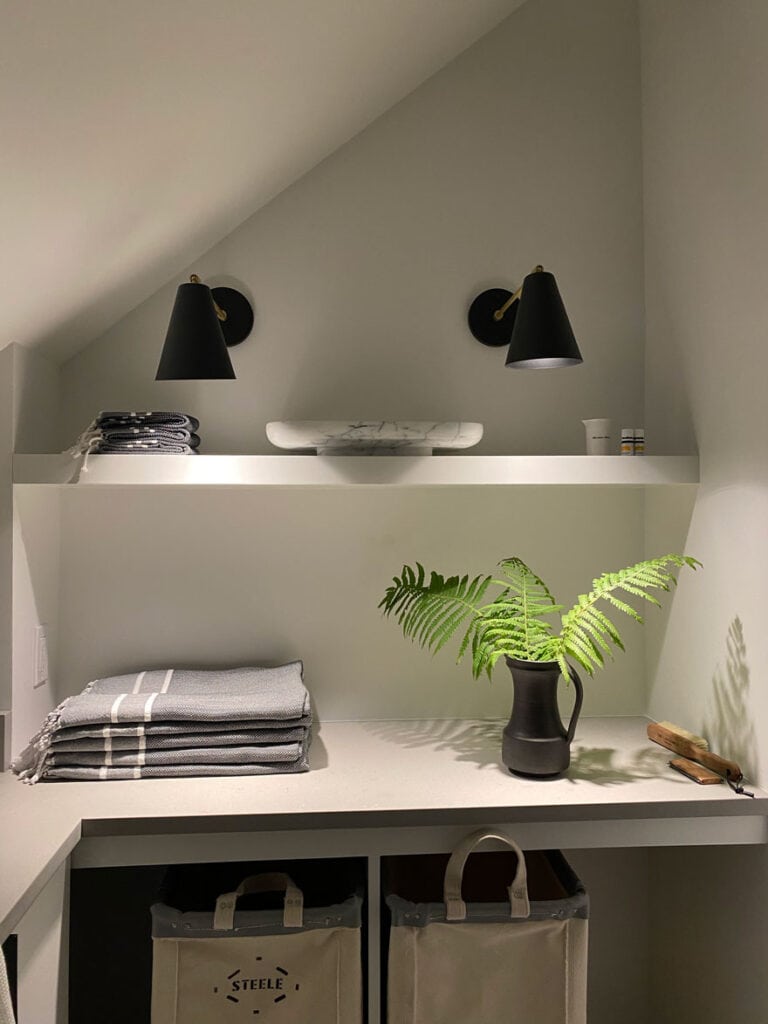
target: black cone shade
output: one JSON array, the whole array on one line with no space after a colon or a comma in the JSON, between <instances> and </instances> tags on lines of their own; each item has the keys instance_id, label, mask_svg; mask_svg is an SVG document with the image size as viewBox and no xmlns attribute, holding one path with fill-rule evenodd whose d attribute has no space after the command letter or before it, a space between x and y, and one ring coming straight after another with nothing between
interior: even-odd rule
<instances>
[{"instance_id":1,"label":"black cone shade","mask_svg":"<svg viewBox=\"0 0 768 1024\"><path fill-rule=\"evenodd\" d=\"M221 328L215 311L210 289L202 283L186 283L179 286L155 380L206 379L236 379Z\"/></svg>"},{"instance_id":2,"label":"black cone shade","mask_svg":"<svg viewBox=\"0 0 768 1024\"><path fill-rule=\"evenodd\" d=\"M583 360L565 310L554 276L547 271L534 271L525 277L505 365L514 368L549 368L581 364Z\"/></svg>"}]
</instances>

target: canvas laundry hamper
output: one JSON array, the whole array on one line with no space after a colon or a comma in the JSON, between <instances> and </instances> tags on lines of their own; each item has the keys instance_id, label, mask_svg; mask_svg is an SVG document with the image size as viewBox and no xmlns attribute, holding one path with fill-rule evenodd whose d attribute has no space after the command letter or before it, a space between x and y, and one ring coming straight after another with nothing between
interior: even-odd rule
<instances>
[{"instance_id":1,"label":"canvas laundry hamper","mask_svg":"<svg viewBox=\"0 0 768 1024\"><path fill-rule=\"evenodd\" d=\"M303 893L285 872L270 872L245 878L235 891L219 895L213 912L180 911L160 902L151 908L153 945L152 1024L217 1024L221 1022L260 1024L362 1024L361 929L362 896L357 892L341 903L323 907L305 907ZM246 894L284 892L282 909L237 910L238 899Z\"/></svg>"},{"instance_id":2,"label":"canvas laundry hamper","mask_svg":"<svg viewBox=\"0 0 768 1024\"><path fill-rule=\"evenodd\" d=\"M2 948L0 945L0 1024L15 1024L15 1020L11 996L10 986L6 968L6 964Z\"/></svg>"},{"instance_id":3,"label":"canvas laundry hamper","mask_svg":"<svg viewBox=\"0 0 768 1024\"><path fill-rule=\"evenodd\" d=\"M525 855L507 835L483 830L469 836L458 845L447 862L439 860L432 878L406 864L424 859L434 865L436 858L406 858L399 885L397 875L385 881L391 920L388 963L387 1024L586 1024L586 991L588 898L584 888L559 851L538 851ZM468 855L486 839L500 840L516 854L515 864L509 854L487 853L471 859L474 878L464 878ZM423 903L412 890L420 881L425 891ZM410 888L409 899L397 893ZM486 901L489 891L496 902Z\"/></svg>"}]
</instances>

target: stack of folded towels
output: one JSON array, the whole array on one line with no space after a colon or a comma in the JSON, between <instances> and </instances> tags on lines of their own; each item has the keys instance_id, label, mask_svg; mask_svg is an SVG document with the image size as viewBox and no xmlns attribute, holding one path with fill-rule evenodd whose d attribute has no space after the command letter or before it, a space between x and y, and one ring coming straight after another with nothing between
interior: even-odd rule
<instances>
[{"instance_id":1,"label":"stack of folded towels","mask_svg":"<svg viewBox=\"0 0 768 1024\"><path fill-rule=\"evenodd\" d=\"M87 454L141 454L153 452L173 454L195 454L200 444L200 438L197 433L199 422L195 417L185 413L157 411L108 411L100 413L79 438L71 450L76 455Z\"/></svg>"},{"instance_id":2,"label":"stack of folded towels","mask_svg":"<svg viewBox=\"0 0 768 1024\"><path fill-rule=\"evenodd\" d=\"M309 695L303 681L303 664L298 661L274 668L245 667L216 671L179 669L153 670L91 681L80 695L67 698L47 717L43 727L11 767L27 784L45 780L114 780L192 776L255 775L307 771L312 716Z\"/></svg>"}]
</instances>

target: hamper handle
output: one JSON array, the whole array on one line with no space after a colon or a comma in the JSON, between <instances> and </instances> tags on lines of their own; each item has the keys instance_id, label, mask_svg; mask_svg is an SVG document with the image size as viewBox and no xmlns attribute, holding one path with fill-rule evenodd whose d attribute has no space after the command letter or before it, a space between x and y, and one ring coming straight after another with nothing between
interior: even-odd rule
<instances>
[{"instance_id":1,"label":"hamper handle","mask_svg":"<svg viewBox=\"0 0 768 1024\"><path fill-rule=\"evenodd\" d=\"M517 866L514 878L508 889L510 908L510 918L527 918L531 914L527 888L527 876L525 860L522 850L512 839L501 833L482 830L468 836L460 842L451 855L446 869L444 885L444 901L446 905L446 920L465 920L467 912L465 903L461 896L464 867L469 854L482 842L488 839L495 839L502 842L517 855Z\"/></svg>"},{"instance_id":2,"label":"hamper handle","mask_svg":"<svg viewBox=\"0 0 768 1024\"><path fill-rule=\"evenodd\" d=\"M283 926L287 928L301 928L303 924L303 894L288 875L282 871L246 877L240 884L235 891L222 894L217 898L213 924L215 930L232 930L234 926L234 917L237 900L243 895L257 893L284 891Z\"/></svg>"}]
</instances>

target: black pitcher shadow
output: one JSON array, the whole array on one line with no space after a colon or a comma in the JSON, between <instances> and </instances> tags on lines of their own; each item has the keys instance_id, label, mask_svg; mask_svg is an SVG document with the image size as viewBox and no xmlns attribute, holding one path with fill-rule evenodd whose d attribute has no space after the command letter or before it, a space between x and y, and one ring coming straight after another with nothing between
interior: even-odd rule
<instances>
[{"instance_id":1,"label":"black pitcher shadow","mask_svg":"<svg viewBox=\"0 0 768 1024\"><path fill-rule=\"evenodd\" d=\"M454 720L402 721L366 722L367 731L383 740L408 749L423 747L431 747L436 750L452 750L456 755L456 760L475 764L478 769L502 767L500 763L501 737L504 722L488 720L470 721Z\"/></svg>"},{"instance_id":2,"label":"black pitcher shadow","mask_svg":"<svg viewBox=\"0 0 768 1024\"><path fill-rule=\"evenodd\" d=\"M752 779L757 778L758 762L757 744L754 724L750 707L750 672L742 622L738 616L730 622L726 639L726 660L725 667L718 665L713 675L710 708L705 717L703 730L712 750L738 762L746 777Z\"/></svg>"}]
</instances>

